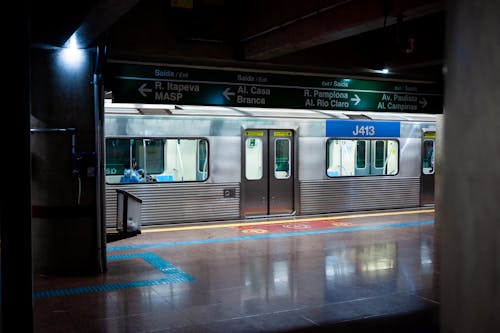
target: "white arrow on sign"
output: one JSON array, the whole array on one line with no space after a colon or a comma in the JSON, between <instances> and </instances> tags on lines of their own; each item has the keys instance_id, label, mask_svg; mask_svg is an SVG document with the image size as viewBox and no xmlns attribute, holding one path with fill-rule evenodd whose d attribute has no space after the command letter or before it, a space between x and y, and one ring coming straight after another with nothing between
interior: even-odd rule
<instances>
[{"instance_id":1,"label":"white arrow on sign","mask_svg":"<svg viewBox=\"0 0 500 333\"><path fill-rule=\"evenodd\" d=\"M423 97L422 100L418 101L420 102L418 103L422 105L422 108L425 108L427 104L427 99L426 101L425 97Z\"/></svg>"},{"instance_id":2,"label":"white arrow on sign","mask_svg":"<svg viewBox=\"0 0 500 333\"><path fill-rule=\"evenodd\" d=\"M147 97L146 92L152 92L152 89L150 88L146 88L147 83L145 83L141 85L138 89L139 93L140 92L142 96Z\"/></svg>"},{"instance_id":3,"label":"white arrow on sign","mask_svg":"<svg viewBox=\"0 0 500 333\"><path fill-rule=\"evenodd\" d=\"M355 106L358 105L361 100L359 96L356 94L355 93L353 98L351 98L351 101L355 102L354 106L355 104Z\"/></svg>"},{"instance_id":4,"label":"white arrow on sign","mask_svg":"<svg viewBox=\"0 0 500 333\"><path fill-rule=\"evenodd\" d=\"M235 95L235 92L231 92L230 89L231 88L226 88L223 93L223 95L229 102L230 100L230 96Z\"/></svg>"}]
</instances>

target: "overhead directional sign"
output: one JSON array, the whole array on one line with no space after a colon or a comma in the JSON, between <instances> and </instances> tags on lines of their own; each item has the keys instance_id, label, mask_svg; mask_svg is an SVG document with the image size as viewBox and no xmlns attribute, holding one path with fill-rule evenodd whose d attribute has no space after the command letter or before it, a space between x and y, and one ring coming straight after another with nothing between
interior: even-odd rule
<instances>
[{"instance_id":1,"label":"overhead directional sign","mask_svg":"<svg viewBox=\"0 0 500 333\"><path fill-rule=\"evenodd\" d=\"M125 103L203 105L275 108L290 108L336 110L356 110L390 112L442 113L442 87L438 84L430 82L351 78L320 74L267 71L257 71L249 69L225 69L201 67L184 67L173 65L159 65L112 62L109 64L113 101Z\"/></svg>"}]
</instances>

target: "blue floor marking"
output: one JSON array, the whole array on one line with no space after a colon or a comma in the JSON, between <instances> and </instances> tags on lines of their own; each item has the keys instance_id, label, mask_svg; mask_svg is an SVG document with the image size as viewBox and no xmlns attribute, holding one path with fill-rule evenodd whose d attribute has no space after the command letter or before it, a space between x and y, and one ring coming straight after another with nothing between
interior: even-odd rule
<instances>
[{"instance_id":1,"label":"blue floor marking","mask_svg":"<svg viewBox=\"0 0 500 333\"><path fill-rule=\"evenodd\" d=\"M136 249L146 249L162 247L168 247L190 245L196 245L239 241L288 237L294 237L308 235L313 235L348 232L354 231L373 230L385 229L401 227L421 226L434 224L434 220L429 220L427 221L423 221L402 223L382 225L352 227L329 229L325 229L313 231L296 232L265 234L246 236L223 238L219 238L199 240L172 242L135 245L122 246L108 247L108 251L120 251Z\"/></svg>"},{"instance_id":2,"label":"blue floor marking","mask_svg":"<svg viewBox=\"0 0 500 333\"><path fill-rule=\"evenodd\" d=\"M139 253L118 255L108 256L108 261L122 260L139 258L144 260L163 273L168 276L167 278L141 281L126 282L71 288L33 292L33 298L35 299L59 296L64 296L88 293L117 290L122 289L156 285L161 285L179 282L195 281L195 278L189 275L177 267L169 263L154 253L148 252L146 253Z\"/></svg>"}]
</instances>

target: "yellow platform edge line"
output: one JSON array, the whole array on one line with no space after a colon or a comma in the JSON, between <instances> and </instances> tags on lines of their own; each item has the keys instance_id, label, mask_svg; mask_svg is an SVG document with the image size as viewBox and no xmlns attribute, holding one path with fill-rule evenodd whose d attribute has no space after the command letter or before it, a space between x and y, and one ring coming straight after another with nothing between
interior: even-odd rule
<instances>
[{"instance_id":1,"label":"yellow platform edge line","mask_svg":"<svg viewBox=\"0 0 500 333\"><path fill-rule=\"evenodd\" d=\"M141 230L141 233L163 232L172 231L198 230L242 226L265 225L274 224L291 223L295 223L307 221L330 220L350 219L355 218L373 217L386 216L403 215L419 213L432 213L436 211L433 209L428 209L424 210L418 210L399 212L388 212L372 213L356 214L340 216L319 217L313 218L305 218L281 220L272 221L252 222L229 223L205 225L171 227L148 229Z\"/></svg>"}]
</instances>

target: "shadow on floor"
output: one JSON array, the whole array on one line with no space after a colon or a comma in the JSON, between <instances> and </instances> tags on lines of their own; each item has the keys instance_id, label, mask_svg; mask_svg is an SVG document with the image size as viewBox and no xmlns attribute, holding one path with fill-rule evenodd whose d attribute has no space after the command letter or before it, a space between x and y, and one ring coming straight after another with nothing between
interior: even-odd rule
<instances>
[{"instance_id":1,"label":"shadow on floor","mask_svg":"<svg viewBox=\"0 0 500 333\"><path fill-rule=\"evenodd\" d=\"M141 232L139 229L138 231L130 232L108 232L106 235L106 242L108 243L120 240L137 236L137 235L142 233Z\"/></svg>"},{"instance_id":2,"label":"shadow on floor","mask_svg":"<svg viewBox=\"0 0 500 333\"><path fill-rule=\"evenodd\" d=\"M436 309L426 310L399 315L381 316L328 324L323 325L319 327L314 327L283 331L282 333L296 333L323 332L362 333L366 332L371 333L440 333L438 318L438 313Z\"/></svg>"}]
</instances>

